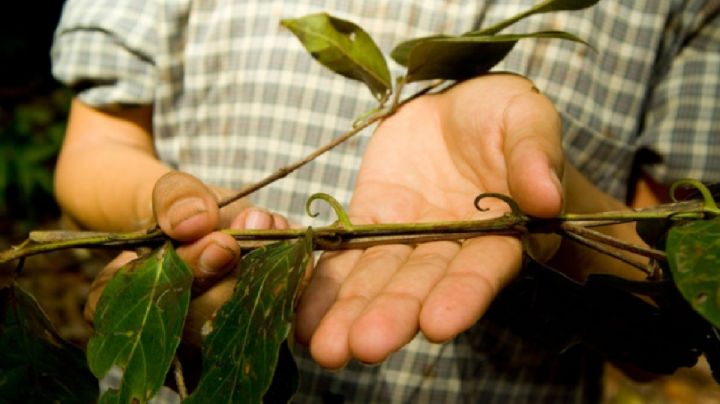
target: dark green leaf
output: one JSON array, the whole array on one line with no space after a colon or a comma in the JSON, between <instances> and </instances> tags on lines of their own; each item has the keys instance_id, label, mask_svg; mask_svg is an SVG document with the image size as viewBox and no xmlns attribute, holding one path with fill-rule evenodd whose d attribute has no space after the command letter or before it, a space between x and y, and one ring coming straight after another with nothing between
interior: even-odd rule
<instances>
[{"instance_id":1,"label":"dark green leaf","mask_svg":"<svg viewBox=\"0 0 720 404\"><path fill-rule=\"evenodd\" d=\"M197 388L187 400L188 403L259 403L270 385L278 358L279 349L289 333L298 289L304 273L312 257L312 241L309 232L305 238L294 241L277 243L254 251L243 258L238 283L232 297L218 312L215 319L204 327L208 332L203 342L203 372Z\"/></svg>"},{"instance_id":2,"label":"dark green leaf","mask_svg":"<svg viewBox=\"0 0 720 404\"><path fill-rule=\"evenodd\" d=\"M410 59L411 52L414 47L422 43L438 39L438 40L456 38L448 35L434 35L430 36L417 38L402 42L394 47L391 53L392 59L402 66L408 66Z\"/></svg>"},{"instance_id":3,"label":"dark green leaf","mask_svg":"<svg viewBox=\"0 0 720 404\"><path fill-rule=\"evenodd\" d=\"M683 296L695 310L716 327L720 327L720 217L705 221L694 221L674 226L669 232L666 246L669 265L676 285Z\"/></svg>"},{"instance_id":4,"label":"dark green leaf","mask_svg":"<svg viewBox=\"0 0 720 404\"><path fill-rule=\"evenodd\" d=\"M592 6L599 2L599 0L547 0L540 3L534 7L536 13L542 13L555 11L559 11L578 10L587 8Z\"/></svg>"},{"instance_id":5,"label":"dark green leaf","mask_svg":"<svg viewBox=\"0 0 720 404\"><path fill-rule=\"evenodd\" d=\"M57 333L33 297L14 284L0 291L0 402L45 403L55 402L68 403L90 403L96 401L98 394L98 383L87 367L83 351L62 339Z\"/></svg>"},{"instance_id":6,"label":"dark green leaf","mask_svg":"<svg viewBox=\"0 0 720 404\"><path fill-rule=\"evenodd\" d=\"M88 362L92 371L98 378L102 378L114 364L124 370L120 390L111 390L103 394L100 401L129 403L135 400L145 402L155 395L163 383L180 341L184 322L189 303L192 272L178 256L169 242L162 247L124 266L107 285L98 303L94 321L96 334L90 339L87 350Z\"/></svg>"},{"instance_id":7,"label":"dark green leaf","mask_svg":"<svg viewBox=\"0 0 720 404\"><path fill-rule=\"evenodd\" d=\"M392 90L391 77L385 58L371 37L361 28L354 23L331 16L325 13L319 13L306 16L296 19L285 19L280 22L293 32L315 59L328 68L346 77L364 82L376 98L381 99Z\"/></svg>"},{"instance_id":8,"label":"dark green leaf","mask_svg":"<svg viewBox=\"0 0 720 404\"><path fill-rule=\"evenodd\" d=\"M582 42L579 38L571 34L557 31L548 31L528 34L499 35L489 36L434 36L416 39L399 44L393 51L391 55L396 62L407 67L406 82L422 80L435 79L464 80L487 72L505 57L519 40L525 38L556 38Z\"/></svg>"},{"instance_id":9,"label":"dark green leaf","mask_svg":"<svg viewBox=\"0 0 720 404\"><path fill-rule=\"evenodd\" d=\"M471 33L471 35L493 35L505 28L523 19L533 15L538 14L556 11L565 11L578 10L590 7L599 2L599 0L545 0L529 9L502 21L490 27Z\"/></svg>"}]
</instances>

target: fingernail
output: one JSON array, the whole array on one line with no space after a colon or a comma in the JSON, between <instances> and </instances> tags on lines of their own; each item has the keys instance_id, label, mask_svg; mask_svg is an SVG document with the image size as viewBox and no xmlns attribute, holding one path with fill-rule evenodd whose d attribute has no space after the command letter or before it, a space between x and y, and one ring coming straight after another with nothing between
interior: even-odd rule
<instances>
[{"instance_id":1,"label":"fingernail","mask_svg":"<svg viewBox=\"0 0 720 404\"><path fill-rule=\"evenodd\" d=\"M247 216L245 222L245 229L252 230L257 230L268 229L272 227L272 217L266 212L259 210L253 209Z\"/></svg>"},{"instance_id":2,"label":"fingernail","mask_svg":"<svg viewBox=\"0 0 720 404\"><path fill-rule=\"evenodd\" d=\"M214 242L205 248L200 257L198 262L200 271L209 275L213 275L223 273L228 266L232 264L235 258L235 252L230 248Z\"/></svg>"},{"instance_id":3,"label":"fingernail","mask_svg":"<svg viewBox=\"0 0 720 404\"><path fill-rule=\"evenodd\" d=\"M175 229L183 223L194 217L207 212L207 209L202 199L200 198L191 197L191 198L182 199L174 203L170 208L167 215L170 217L170 224L173 229Z\"/></svg>"}]
</instances>

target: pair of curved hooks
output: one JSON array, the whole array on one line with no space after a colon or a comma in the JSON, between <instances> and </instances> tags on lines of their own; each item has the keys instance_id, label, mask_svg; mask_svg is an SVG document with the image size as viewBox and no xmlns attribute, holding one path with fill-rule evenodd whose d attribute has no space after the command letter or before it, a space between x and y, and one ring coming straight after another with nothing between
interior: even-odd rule
<instances>
[{"instance_id":1,"label":"pair of curved hooks","mask_svg":"<svg viewBox=\"0 0 720 404\"><path fill-rule=\"evenodd\" d=\"M343 228L350 230L353 226L346 211L336 199L330 195L325 193L315 193L308 198L305 207L306 213L311 217L316 217L320 214L311 210L312 205L316 200L321 200L327 203L334 212L337 218L336 224ZM511 210L510 214L514 216L524 216L516 201L506 195L499 193L482 193L475 198L473 204L478 211L485 212L490 209L480 207L480 202L485 199L490 198L498 199L504 202L509 206Z\"/></svg>"}]
</instances>

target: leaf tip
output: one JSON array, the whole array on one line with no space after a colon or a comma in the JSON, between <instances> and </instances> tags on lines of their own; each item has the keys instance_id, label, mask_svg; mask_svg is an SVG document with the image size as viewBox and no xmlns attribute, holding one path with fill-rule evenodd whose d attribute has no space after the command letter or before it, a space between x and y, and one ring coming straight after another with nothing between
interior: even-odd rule
<instances>
[{"instance_id":1,"label":"leaf tip","mask_svg":"<svg viewBox=\"0 0 720 404\"><path fill-rule=\"evenodd\" d=\"M295 20L286 18L287 19L282 19L279 21L279 25L288 29L291 29L291 27L295 22Z\"/></svg>"}]
</instances>

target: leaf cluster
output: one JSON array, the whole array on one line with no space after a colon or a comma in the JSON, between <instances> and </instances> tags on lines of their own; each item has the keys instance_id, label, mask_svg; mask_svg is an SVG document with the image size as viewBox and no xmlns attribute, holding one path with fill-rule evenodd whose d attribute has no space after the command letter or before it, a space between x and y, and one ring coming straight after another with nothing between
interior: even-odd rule
<instances>
[{"instance_id":1,"label":"leaf cluster","mask_svg":"<svg viewBox=\"0 0 720 404\"><path fill-rule=\"evenodd\" d=\"M401 82L407 83L424 80L438 79L449 80L463 80L486 73L506 56L519 40L526 38L552 38L568 40L586 44L583 40L569 33L560 31L548 31L520 34L498 34L505 28L523 19L536 14L568 10L578 10L592 6L600 0L546 0L533 7L487 28L471 31L455 36L440 34L412 39L396 45L391 52L392 59L407 70ZM319 13L296 19L284 19L281 23L295 34L312 56L324 66L343 76L363 82L382 104L395 90L386 59L379 47L363 29L354 23L331 16L325 13Z\"/></svg>"}]
</instances>

